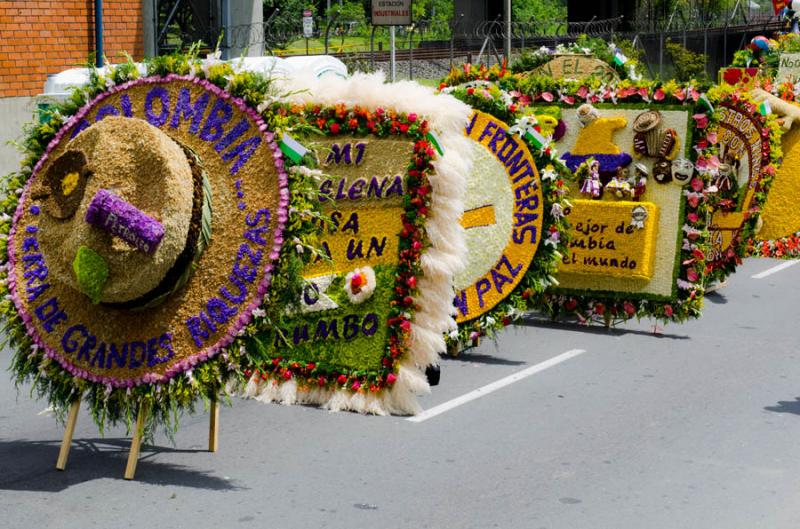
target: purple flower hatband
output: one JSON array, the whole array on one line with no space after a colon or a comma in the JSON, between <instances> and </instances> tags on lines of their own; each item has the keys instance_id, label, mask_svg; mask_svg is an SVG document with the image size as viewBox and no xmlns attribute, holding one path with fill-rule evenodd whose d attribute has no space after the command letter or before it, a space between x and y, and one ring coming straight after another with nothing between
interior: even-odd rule
<instances>
[{"instance_id":1,"label":"purple flower hatband","mask_svg":"<svg viewBox=\"0 0 800 529\"><path fill-rule=\"evenodd\" d=\"M132 246L147 254L153 254L163 238L165 231L161 223L126 201L105 189L101 189L96 192L87 209L85 217L86 222L102 229L112 235L119 237Z\"/></svg>"}]
</instances>

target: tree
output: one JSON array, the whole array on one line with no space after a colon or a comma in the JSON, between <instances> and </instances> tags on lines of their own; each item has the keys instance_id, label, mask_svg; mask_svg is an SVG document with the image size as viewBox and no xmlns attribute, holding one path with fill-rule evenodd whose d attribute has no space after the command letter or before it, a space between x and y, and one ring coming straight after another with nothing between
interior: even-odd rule
<instances>
[{"instance_id":1,"label":"tree","mask_svg":"<svg viewBox=\"0 0 800 529\"><path fill-rule=\"evenodd\" d=\"M567 4L566 0L512 0L512 17L514 21L521 22L526 22L534 20L544 20L548 21L559 20L563 21L567 19Z\"/></svg>"}]
</instances>

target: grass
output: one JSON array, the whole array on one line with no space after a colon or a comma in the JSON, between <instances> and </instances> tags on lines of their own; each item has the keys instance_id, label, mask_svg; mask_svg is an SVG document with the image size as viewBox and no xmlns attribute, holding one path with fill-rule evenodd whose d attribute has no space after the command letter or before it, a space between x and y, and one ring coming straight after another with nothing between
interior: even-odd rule
<instances>
[{"instance_id":1,"label":"grass","mask_svg":"<svg viewBox=\"0 0 800 529\"><path fill-rule=\"evenodd\" d=\"M370 51L370 41L369 37L338 37L332 35L329 39L328 53L353 52L359 52ZM275 55L280 56L306 54L306 39L299 39L292 42L284 49L278 49L274 50ZM319 54L324 53L325 48L324 38L313 38L308 40L308 50L310 54ZM375 39L374 45L376 52L380 49L389 50L389 37L381 36ZM408 45L407 38L396 38L396 45L398 49L407 49ZM416 37L414 43L415 48L419 46L419 42Z\"/></svg>"}]
</instances>

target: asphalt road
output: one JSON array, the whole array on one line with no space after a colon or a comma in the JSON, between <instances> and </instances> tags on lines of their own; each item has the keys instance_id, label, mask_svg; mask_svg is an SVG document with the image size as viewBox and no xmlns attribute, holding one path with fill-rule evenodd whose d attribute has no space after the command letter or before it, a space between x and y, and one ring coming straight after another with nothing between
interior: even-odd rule
<instances>
[{"instance_id":1,"label":"asphalt road","mask_svg":"<svg viewBox=\"0 0 800 529\"><path fill-rule=\"evenodd\" d=\"M708 297L703 319L684 325L671 325L655 336L648 321L611 330L533 323L508 329L495 344L488 342L458 358L443 361L442 384L422 400L423 408L446 411L422 421L330 413L309 407L286 407L241 400L222 410L219 453L205 452L208 415L185 418L174 447L161 435L154 446L145 445L134 482L122 480L129 440L117 429L101 437L83 410L66 473L54 470L62 430L24 390L18 396L7 376L0 376L0 528L172 527L177 528L380 528L677 529L794 529L800 525L800 337L800 266L791 266L759 280L751 277L781 262L749 259L721 292ZM449 402L517 373L528 375L452 408ZM10 352L0 352L0 367L8 368ZM539 364L557 358L547 370Z\"/></svg>"}]
</instances>

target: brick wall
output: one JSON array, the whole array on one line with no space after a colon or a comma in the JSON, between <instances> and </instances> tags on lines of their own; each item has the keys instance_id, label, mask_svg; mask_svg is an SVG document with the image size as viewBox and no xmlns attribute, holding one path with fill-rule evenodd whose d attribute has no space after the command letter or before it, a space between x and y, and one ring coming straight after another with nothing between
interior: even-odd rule
<instances>
[{"instance_id":1,"label":"brick wall","mask_svg":"<svg viewBox=\"0 0 800 529\"><path fill-rule=\"evenodd\" d=\"M94 0L56 0L45 1L23 0L2 0L0 4L0 97L29 96L41 93L48 74L55 74L68 68L85 65L94 59ZM143 31L142 0L103 0L104 52L110 62L122 62L121 52L126 51L139 61L143 56Z\"/></svg>"}]
</instances>

